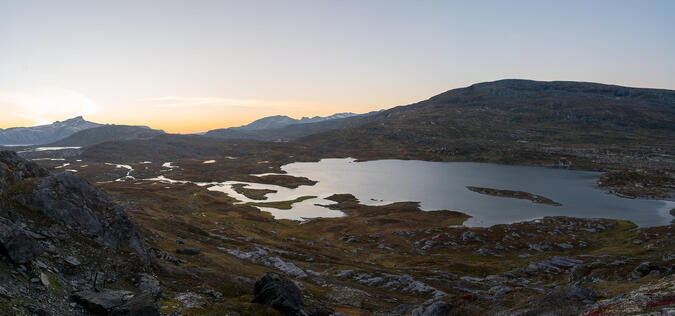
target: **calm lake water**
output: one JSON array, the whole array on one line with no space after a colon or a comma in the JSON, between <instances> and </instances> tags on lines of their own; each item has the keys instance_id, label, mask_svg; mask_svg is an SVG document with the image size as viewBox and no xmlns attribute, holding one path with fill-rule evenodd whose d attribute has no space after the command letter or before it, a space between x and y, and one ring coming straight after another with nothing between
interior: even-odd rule
<instances>
[{"instance_id":1,"label":"calm lake water","mask_svg":"<svg viewBox=\"0 0 675 316\"><path fill-rule=\"evenodd\" d=\"M279 192L267 195L269 201L291 200L301 196L318 196L318 198L294 204L291 210L264 208L278 218L294 219L343 216L341 212L328 209L314 204L333 204L334 202L322 199L336 193L351 193L364 204L379 205L403 201L419 201L423 210L454 210L463 212L472 216L464 225L471 226L483 226L527 220L554 215L624 219L629 220L640 226L668 225L673 217L667 212L675 206L675 202L625 199L609 194L597 188L595 183L601 173L537 167L514 166L480 163L436 162L401 160L383 160L363 162L356 162L352 159L324 159L319 162L305 163L292 163L281 167L288 175L303 176L320 182L313 186L301 186L295 190L271 185L250 184L250 188L270 188ZM558 207L518 199L489 196L470 191L465 186L474 186L523 191L544 196L564 205ZM230 189L232 184L242 182L225 182L208 189L225 192L242 201L252 201Z\"/></svg>"}]
</instances>

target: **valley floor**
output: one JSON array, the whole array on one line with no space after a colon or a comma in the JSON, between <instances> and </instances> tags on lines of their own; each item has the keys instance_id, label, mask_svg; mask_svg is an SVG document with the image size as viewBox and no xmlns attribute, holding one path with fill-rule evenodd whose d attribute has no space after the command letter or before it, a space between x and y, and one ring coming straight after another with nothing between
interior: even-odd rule
<instances>
[{"instance_id":1,"label":"valley floor","mask_svg":"<svg viewBox=\"0 0 675 316\"><path fill-rule=\"evenodd\" d=\"M302 293L304 313L308 315L593 315L672 313L675 294L675 280L672 276L675 244L675 225L638 229L632 223L618 220L557 217L479 228L461 226L469 215L452 211L420 211L418 203L396 203L380 206L363 205L351 195L338 192L329 199L337 203L329 207L347 214L340 218L318 218L301 222L276 219L256 207L264 204L239 204L230 196L195 183L233 180L293 187L312 184L312 179L281 175L250 176L253 174L280 173L280 166L293 160L313 160L316 154L298 148L289 153L285 147L253 151L242 145L223 154L185 158L130 154L128 159L115 159L114 155L89 156L85 154L35 161L52 172L65 172L83 177L109 195L113 203L125 209L138 227L148 254L148 262L137 265L144 274L156 279L161 292L156 302L158 310L162 315L280 315L278 310L254 302L254 285L266 272L275 272L293 281ZM41 285L39 266L19 267L10 263L1 263L0 277L11 281L0 288L0 302L10 310L34 313L21 298L34 290L63 308L53 310L55 314L86 312L70 299L74 287L66 282L55 281L59 288ZM128 290L139 284L139 278L116 271L118 277L100 286L110 290ZM69 253L80 261L95 262L89 255L71 249L57 257L46 255L47 266L60 266ZM239 187L242 193L262 200L266 194ZM121 248L111 253L126 259L126 250ZM54 279L59 280L60 269L51 269ZM160 176L178 181L162 181ZM25 277L16 269L26 269Z\"/></svg>"}]
</instances>

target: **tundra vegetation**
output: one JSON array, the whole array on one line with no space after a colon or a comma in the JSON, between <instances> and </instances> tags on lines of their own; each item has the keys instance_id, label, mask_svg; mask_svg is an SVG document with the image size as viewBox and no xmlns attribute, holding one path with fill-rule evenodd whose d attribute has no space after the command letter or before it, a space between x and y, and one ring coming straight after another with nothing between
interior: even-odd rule
<instances>
[{"instance_id":1,"label":"tundra vegetation","mask_svg":"<svg viewBox=\"0 0 675 316\"><path fill-rule=\"evenodd\" d=\"M673 309L675 225L639 228L630 222L612 219L553 217L487 227L463 227L470 215L451 210L422 211L416 201L374 206L364 205L348 192L335 192L328 207L343 212L345 217L308 219L304 221L279 220L259 208L287 208L307 197L281 202L265 202L267 192L240 186L234 189L257 202L243 203L224 193L208 190L208 183L230 181L272 184L289 188L314 184L315 180L283 174L281 166L294 161L314 161L329 157L354 157L361 160L392 158L440 161L477 161L605 171L597 184L609 193L632 198L673 199L673 125L675 93L671 91L561 82L500 81L454 90L410 106L322 122L290 125L252 133L257 139L160 134L119 140L99 142L87 135L88 146L52 152L26 151L20 155L0 151L0 312L11 315L311 315L597 315L671 313ZM480 193L552 204L555 200L504 188L473 188Z\"/></svg>"}]
</instances>

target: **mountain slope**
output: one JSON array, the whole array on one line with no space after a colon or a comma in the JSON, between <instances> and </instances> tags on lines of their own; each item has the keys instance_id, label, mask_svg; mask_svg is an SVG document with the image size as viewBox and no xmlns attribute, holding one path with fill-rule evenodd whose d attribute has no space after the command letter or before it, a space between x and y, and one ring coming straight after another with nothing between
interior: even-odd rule
<instances>
[{"instance_id":1,"label":"mountain slope","mask_svg":"<svg viewBox=\"0 0 675 316\"><path fill-rule=\"evenodd\" d=\"M313 117L304 117L300 119L296 119L286 116L279 115L261 118L247 125L233 128L239 130L247 130L245 131L268 129L280 128L288 125L297 124L313 123L349 117L358 115L354 113L349 113L338 113L324 117L317 116Z\"/></svg>"},{"instance_id":2,"label":"mountain slope","mask_svg":"<svg viewBox=\"0 0 675 316\"><path fill-rule=\"evenodd\" d=\"M247 125L239 127L213 130L206 132L204 136L233 139L279 140L286 140L298 137L294 134L300 134L303 136L313 133L312 127L308 128L310 132L300 133L299 131L303 130L311 124L338 121L342 119L362 116L354 113L339 113L324 117L315 116L311 118L305 117L298 119L280 115L261 118Z\"/></svg>"},{"instance_id":3,"label":"mountain slope","mask_svg":"<svg viewBox=\"0 0 675 316\"><path fill-rule=\"evenodd\" d=\"M152 129L148 127L144 126L112 125L106 125L97 127L81 131L71 135L66 138L50 144L50 146L59 147L74 146L83 147L110 141L115 141L141 139L147 139L165 133L164 131Z\"/></svg>"},{"instance_id":4,"label":"mountain slope","mask_svg":"<svg viewBox=\"0 0 675 316\"><path fill-rule=\"evenodd\" d=\"M365 158L401 157L440 160L469 160L525 163L531 158L518 156L527 153L547 154L552 152L582 156L592 159L600 147L610 150L646 150L654 154L660 150L672 156L675 148L672 136L675 132L675 91L624 87L582 82L543 82L524 80L501 80L448 91L412 105L398 107L372 115L360 125L316 134L297 140L323 151L328 155L352 155Z\"/></svg>"},{"instance_id":5,"label":"mountain slope","mask_svg":"<svg viewBox=\"0 0 675 316\"><path fill-rule=\"evenodd\" d=\"M67 137L77 132L96 127L101 126L101 124L90 122L85 120L80 116L60 122L58 121L51 124L31 127L17 127L5 129L0 129L0 145L40 145L50 143Z\"/></svg>"}]
</instances>

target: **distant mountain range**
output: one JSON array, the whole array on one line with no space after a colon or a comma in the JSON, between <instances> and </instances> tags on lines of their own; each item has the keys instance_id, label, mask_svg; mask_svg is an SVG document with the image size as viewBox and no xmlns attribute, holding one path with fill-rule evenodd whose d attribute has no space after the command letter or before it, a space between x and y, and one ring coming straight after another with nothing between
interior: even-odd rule
<instances>
[{"instance_id":1,"label":"distant mountain range","mask_svg":"<svg viewBox=\"0 0 675 316\"><path fill-rule=\"evenodd\" d=\"M410 158L433 160L458 159L468 161L488 161L512 163L546 159L553 153L564 155L582 155L587 162L598 154L591 151L580 154L580 148L612 148L617 151L626 148L658 148L667 154L675 154L675 143L671 140L675 132L675 91L669 90L625 87L595 83L558 81L549 82L513 79L474 84L468 87L450 90L418 103L366 114L313 122L286 124L256 124L272 121L291 122L281 117L270 117L255 122L251 128L243 127L209 131L206 136L230 139L295 142L311 147L325 156L349 156L365 158Z\"/></svg>"},{"instance_id":2,"label":"distant mountain range","mask_svg":"<svg viewBox=\"0 0 675 316\"><path fill-rule=\"evenodd\" d=\"M550 82L511 79L475 84L468 87L450 90L418 103L364 114L342 113L329 116L297 119L286 116L274 116L262 118L244 126L212 130L204 133L205 137L197 136L186 138L206 146L210 138L256 140L260 141L293 142L306 146L325 156L348 156L370 158L384 158L391 157L436 160L492 161L508 163L540 160L554 152L577 156L580 148L657 148L666 154L675 153L675 145L671 139L675 132L675 91L625 87L595 83L558 81ZM165 132L146 127L106 125L89 122L80 117L44 126L0 130L0 143L15 145L26 144L50 144L54 146L88 146L113 141L137 140L136 144ZM152 139L158 141L172 139L172 134L167 137ZM592 157L596 153L586 152L583 157Z\"/></svg>"},{"instance_id":3,"label":"distant mountain range","mask_svg":"<svg viewBox=\"0 0 675 316\"><path fill-rule=\"evenodd\" d=\"M358 115L354 113L339 113L324 117L317 116L313 117L304 117L300 119L295 119L288 116L283 116L281 115L265 117L257 120L247 125L232 128L230 129L237 130L249 131L256 130L279 128L294 124L299 124L320 122L330 120L350 117Z\"/></svg>"},{"instance_id":4,"label":"distant mountain range","mask_svg":"<svg viewBox=\"0 0 675 316\"><path fill-rule=\"evenodd\" d=\"M343 113L339 113L324 117L304 117L301 119L294 119L290 117L281 115L262 118L244 126L229 128L212 130L205 133L205 136L229 139L248 139L270 141L287 141L320 132L346 126L346 119L368 116L378 112L365 113L367 114ZM335 125L334 122L340 122Z\"/></svg>"},{"instance_id":5,"label":"distant mountain range","mask_svg":"<svg viewBox=\"0 0 675 316\"><path fill-rule=\"evenodd\" d=\"M87 146L109 141L116 141L149 138L164 133L164 131L152 129L146 126L137 126L101 124L87 121L81 116L60 122L58 121L51 124L32 127L21 127L9 128L4 130L0 129L0 145L23 146L39 145L59 147L66 146L75 146L80 147Z\"/></svg>"},{"instance_id":6,"label":"distant mountain range","mask_svg":"<svg viewBox=\"0 0 675 316\"><path fill-rule=\"evenodd\" d=\"M17 127L5 129L0 129L0 145L41 145L57 141L65 138L77 132L88 129L101 126L103 124L94 123L85 120L80 116L60 122L58 121L51 124L31 127Z\"/></svg>"},{"instance_id":7,"label":"distant mountain range","mask_svg":"<svg viewBox=\"0 0 675 316\"><path fill-rule=\"evenodd\" d=\"M83 130L73 134L66 138L53 143L48 144L48 146L59 147L77 146L82 147L110 141L134 140L139 139L148 139L166 132L165 131L152 129L146 126L111 125L104 125L89 129Z\"/></svg>"}]
</instances>

